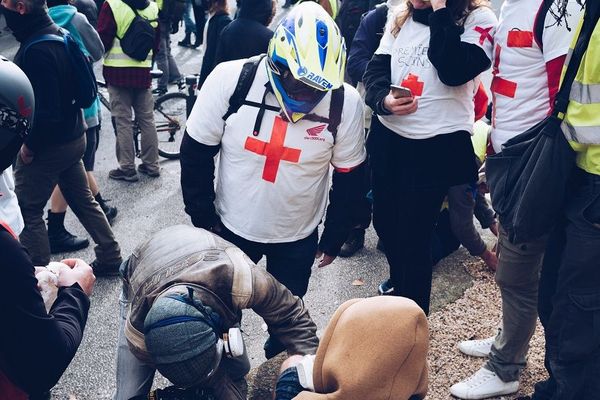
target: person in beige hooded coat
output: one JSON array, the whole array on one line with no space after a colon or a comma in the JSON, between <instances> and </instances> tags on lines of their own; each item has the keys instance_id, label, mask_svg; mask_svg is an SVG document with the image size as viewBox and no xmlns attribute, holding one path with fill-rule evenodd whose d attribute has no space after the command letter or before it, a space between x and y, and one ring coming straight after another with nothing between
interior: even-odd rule
<instances>
[{"instance_id":1,"label":"person in beige hooded coat","mask_svg":"<svg viewBox=\"0 0 600 400\"><path fill-rule=\"evenodd\" d=\"M426 316L414 301L400 297L381 296L364 299L355 299L347 301L338 308L325 331L315 356L293 356L284 362L276 390L276 400L292 398L298 400L415 400L424 398L427 392L428 380L427 358L428 344L428 328ZM300 385L286 386L290 379L281 379L287 374L296 374ZM310 372L313 359L312 374Z\"/></svg>"}]
</instances>

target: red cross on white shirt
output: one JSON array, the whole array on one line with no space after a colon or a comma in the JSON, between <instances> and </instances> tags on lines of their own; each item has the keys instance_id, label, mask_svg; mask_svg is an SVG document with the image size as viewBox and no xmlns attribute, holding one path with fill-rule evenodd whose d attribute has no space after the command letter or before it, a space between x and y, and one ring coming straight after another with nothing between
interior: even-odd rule
<instances>
[{"instance_id":1,"label":"red cross on white shirt","mask_svg":"<svg viewBox=\"0 0 600 400\"><path fill-rule=\"evenodd\" d=\"M418 76L411 73L409 73L407 77L401 82L401 86L411 90L413 96L422 96L424 88L424 82L420 81Z\"/></svg>"},{"instance_id":2,"label":"red cross on white shirt","mask_svg":"<svg viewBox=\"0 0 600 400\"><path fill-rule=\"evenodd\" d=\"M252 137L247 137L244 148L249 151L266 157L262 176L263 180L274 183L276 179L281 160L294 163L298 163L301 154L301 150L284 146L288 123L278 116L275 119L272 132L271 137L269 142L264 142Z\"/></svg>"},{"instance_id":3,"label":"red cross on white shirt","mask_svg":"<svg viewBox=\"0 0 600 400\"><path fill-rule=\"evenodd\" d=\"M493 43L493 38L490 33L490 31L494 28L492 27L485 28L478 26L477 26L473 29L480 34L480 40L479 38L480 46L484 44L486 39L490 41L490 43Z\"/></svg>"}]
</instances>

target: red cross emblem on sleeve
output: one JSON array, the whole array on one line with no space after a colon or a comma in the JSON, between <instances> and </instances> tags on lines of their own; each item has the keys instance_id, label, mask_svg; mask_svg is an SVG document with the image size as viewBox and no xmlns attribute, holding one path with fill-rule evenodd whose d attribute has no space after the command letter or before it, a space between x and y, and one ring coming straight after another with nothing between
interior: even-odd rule
<instances>
[{"instance_id":1,"label":"red cross emblem on sleeve","mask_svg":"<svg viewBox=\"0 0 600 400\"><path fill-rule=\"evenodd\" d=\"M411 73L409 73L407 77L401 82L401 86L411 90L413 96L421 96L423 92L424 88L424 82L420 81L418 76Z\"/></svg>"},{"instance_id":2,"label":"red cross emblem on sleeve","mask_svg":"<svg viewBox=\"0 0 600 400\"><path fill-rule=\"evenodd\" d=\"M263 180L274 183L276 179L280 164L282 160L293 163L298 163L301 154L301 150L284 146L288 123L278 116L275 119L270 140L269 142L264 142L253 137L247 137L244 148L249 151L266 157L262 177Z\"/></svg>"},{"instance_id":3,"label":"red cross emblem on sleeve","mask_svg":"<svg viewBox=\"0 0 600 400\"><path fill-rule=\"evenodd\" d=\"M493 38L490 33L490 31L494 28L492 27L485 28L478 26L474 27L476 28L472 28L481 35L479 40L480 46L484 44L486 39L490 41L490 43L493 43Z\"/></svg>"}]
</instances>

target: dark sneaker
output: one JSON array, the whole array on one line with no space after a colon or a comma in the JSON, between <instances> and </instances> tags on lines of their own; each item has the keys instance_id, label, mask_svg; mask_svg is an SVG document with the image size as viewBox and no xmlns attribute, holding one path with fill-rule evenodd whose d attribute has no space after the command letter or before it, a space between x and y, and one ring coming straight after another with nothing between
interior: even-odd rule
<instances>
[{"instance_id":1,"label":"dark sneaker","mask_svg":"<svg viewBox=\"0 0 600 400\"><path fill-rule=\"evenodd\" d=\"M52 254L76 251L85 248L89 245L89 241L84 238L80 238L67 231L64 225L64 221L66 213L65 212L59 213L54 213L49 210L47 219L48 223L48 238L50 246L50 250Z\"/></svg>"},{"instance_id":2,"label":"dark sneaker","mask_svg":"<svg viewBox=\"0 0 600 400\"><path fill-rule=\"evenodd\" d=\"M365 230L361 228L356 229L352 229L346 241L341 248L339 254L340 257L350 257L354 255L358 251L364 247L365 234Z\"/></svg>"},{"instance_id":3,"label":"dark sneaker","mask_svg":"<svg viewBox=\"0 0 600 400\"><path fill-rule=\"evenodd\" d=\"M155 95L160 96L166 94L168 90L166 89L168 88L156 88L152 90L152 94Z\"/></svg>"},{"instance_id":4,"label":"dark sneaker","mask_svg":"<svg viewBox=\"0 0 600 400\"><path fill-rule=\"evenodd\" d=\"M127 172L118 168L110 171L109 172L109 177L110 179L119 180L130 182L136 182L140 179L139 178L135 170L131 172Z\"/></svg>"},{"instance_id":5,"label":"dark sneaker","mask_svg":"<svg viewBox=\"0 0 600 400\"><path fill-rule=\"evenodd\" d=\"M50 249L52 254L67 252L72 252L83 249L89 246L89 239L77 237L66 230L63 230L54 234L48 234Z\"/></svg>"},{"instance_id":6,"label":"dark sneaker","mask_svg":"<svg viewBox=\"0 0 600 400\"><path fill-rule=\"evenodd\" d=\"M138 171L141 173L153 178L159 177L160 175L159 169L153 169L149 168L146 164L142 164L138 166Z\"/></svg>"},{"instance_id":7,"label":"dark sneaker","mask_svg":"<svg viewBox=\"0 0 600 400\"><path fill-rule=\"evenodd\" d=\"M116 276L119 274L119 270L121 263L110 263L112 264L105 263L101 263L97 260L94 260L90 265L92 268L94 273L97 277L108 276Z\"/></svg>"},{"instance_id":8,"label":"dark sneaker","mask_svg":"<svg viewBox=\"0 0 600 400\"><path fill-rule=\"evenodd\" d=\"M263 348L265 352L265 356L267 360L272 358L276 356L287 349L285 347L279 340L272 336L270 336L265 343Z\"/></svg>"},{"instance_id":9,"label":"dark sneaker","mask_svg":"<svg viewBox=\"0 0 600 400\"><path fill-rule=\"evenodd\" d=\"M394 288L391 283L390 279L383 281L378 287L378 294L381 295L392 295L394 292Z\"/></svg>"},{"instance_id":10,"label":"dark sneaker","mask_svg":"<svg viewBox=\"0 0 600 400\"><path fill-rule=\"evenodd\" d=\"M118 213L118 209L116 207L112 207L107 205L105 205L101 207L108 221L111 225L115 218Z\"/></svg>"}]
</instances>

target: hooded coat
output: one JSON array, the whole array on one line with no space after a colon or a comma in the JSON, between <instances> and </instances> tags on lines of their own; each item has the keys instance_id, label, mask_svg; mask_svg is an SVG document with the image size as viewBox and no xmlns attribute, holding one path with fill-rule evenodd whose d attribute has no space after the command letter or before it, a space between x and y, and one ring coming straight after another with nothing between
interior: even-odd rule
<instances>
[{"instance_id":1,"label":"hooded coat","mask_svg":"<svg viewBox=\"0 0 600 400\"><path fill-rule=\"evenodd\" d=\"M222 31L216 53L215 60L215 65L227 61L247 58L267 52L269 42L273 35L273 31L267 27L273 15L273 7L272 0L243 0L238 17L232 22Z\"/></svg>"},{"instance_id":2,"label":"hooded coat","mask_svg":"<svg viewBox=\"0 0 600 400\"><path fill-rule=\"evenodd\" d=\"M302 391L294 400L403 400L424 398L427 391L428 379L427 359L428 345L428 326L425 314L414 301L401 297L382 296L363 299L353 299L342 304L334 314L324 333L317 351L313 369L313 377L315 392Z\"/></svg>"}]
</instances>

